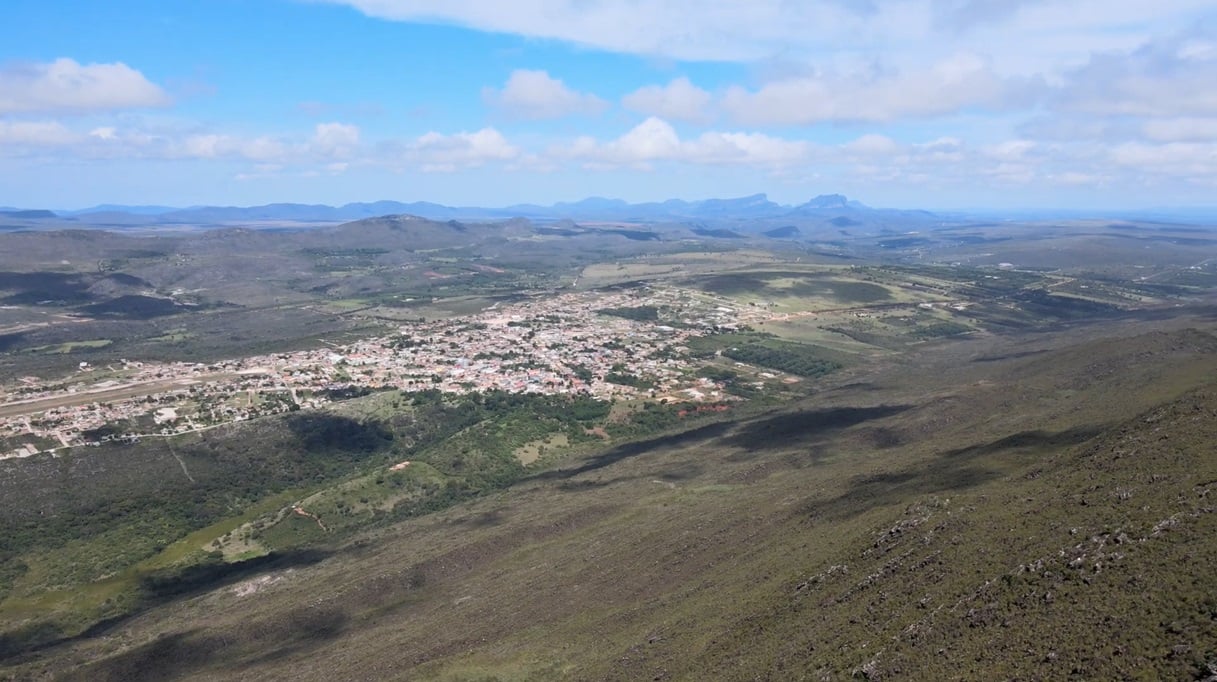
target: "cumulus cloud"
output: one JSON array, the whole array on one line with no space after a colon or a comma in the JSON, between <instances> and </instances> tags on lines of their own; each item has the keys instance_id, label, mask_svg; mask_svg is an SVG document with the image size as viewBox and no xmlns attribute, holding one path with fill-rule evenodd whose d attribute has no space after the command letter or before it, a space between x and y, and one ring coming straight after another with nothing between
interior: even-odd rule
<instances>
[{"instance_id":1,"label":"cumulus cloud","mask_svg":"<svg viewBox=\"0 0 1217 682\"><path fill-rule=\"evenodd\" d=\"M577 114L598 114L607 107L607 103L594 95L575 91L566 86L560 79L553 78L544 70L517 69L513 71L502 90L487 88L483 90L483 98L487 103L500 109L511 117L536 120L557 118Z\"/></svg>"},{"instance_id":2,"label":"cumulus cloud","mask_svg":"<svg viewBox=\"0 0 1217 682\"><path fill-rule=\"evenodd\" d=\"M710 116L711 94L696 86L687 78L681 77L673 80L664 86L654 85L646 86L624 96L621 103L626 109L666 119L693 122L705 122Z\"/></svg>"},{"instance_id":3,"label":"cumulus cloud","mask_svg":"<svg viewBox=\"0 0 1217 682\"><path fill-rule=\"evenodd\" d=\"M389 151L390 163L414 165L427 172L452 172L465 168L479 167L489 163L515 160L521 156L521 150L506 139L500 132L493 128L484 128L474 132L460 132L452 134L444 134L432 131L405 143L393 142L386 145Z\"/></svg>"},{"instance_id":4,"label":"cumulus cloud","mask_svg":"<svg viewBox=\"0 0 1217 682\"><path fill-rule=\"evenodd\" d=\"M891 156L901 151L901 145L891 138L882 134L869 133L843 145L846 151L865 156Z\"/></svg>"},{"instance_id":5,"label":"cumulus cloud","mask_svg":"<svg viewBox=\"0 0 1217 682\"><path fill-rule=\"evenodd\" d=\"M60 112L79 113L119 109L166 106L170 103L170 98L161 88L147 80L140 72L120 62L107 64L80 64L72 59L62 58L49 63L13 64L0 68L0 113Z\"/></svg>"},{"instance_id":6,"label":"cumulus cloud","mask_svg":"<svg viewBox=\"0 0 1217 682\"><path fill-rule=\"evenodd\" d=\"M185 156L197 158L212 159L232 153L239 146L233 138L216 134L202 134L185 137L180 145Z\"/></svg>"},{"instance_id":7,"label":"cumulus cloud","mask_svg":"<svg viewBox=\"0 0 1217 682\"><path fill-rule=\"evenodd\" d=\"M694 138L682 139L671 124L657 117L650 117L616 139L604 143L587 136L577 139L569 148L552 151L555 155L577 160L594 167L615 167L628 166L645 168L654 162L679 162L712 165L736 165L777 168L797 163L808 158L812 146L808 142L787 140L756 133L707 131Z\"/></svg>"},{"instance_id":8,"label":"cumulus cloud","mask_svg":"<svg viewBox=\"0 0 1217 682\"><path fill-rule=\"evenodd\" d=\"M359 150L360 132L357 126L341 123L325 123L316 125L310 137L268 134L249 136L215 132L201 132L166 129L119 128L114 126L99 127L89 133L90 143L80 151L85 155L117 157L215 160L243 160L265 165L335 163L354 158Z\"/></svg>"},{"instance_id":9,"label":"cumulus cloud","mask_svg":"<svg viewBox=\"0 0 1217 682\"><path fill-rule=\"evenodd\" d=\"M237 152L240 156L246 159L265 162L278 162L286 160L291 156L297 153L298 147L275 137L265 135L246 140L241 140L238 145Z\"/></svg>"},{"instance_id":10,"label":"cumulus cloud","mask_svg":"<svg viewBox=\"0 0 1217 682\"><path fill-rule=\"evenodd\" d=\"M343 123L331 122L317 125L311 141L311 148L321 155L336 158L346 158L352 156L360 140L360 131L357 126Z\"/></svg>"},{"instance_id":11,"label":"cumulus cloud","mask_svg":"<svg viewBox=\"0 0 1217 682\"><path fill-rule=\"evenodd\" d=\"M230 158L269 163L277 163L301 159L302 145L292 143L276 137L265 135L250 138L232 135L208 133L188 135L181 137L158 136L150 139L143 145L151 155L173 158L217 159ZM127 143L138 143L138 138L128 136L124 138Z\"/></svg>"},{"instance_id":12,"label":"cumulus cloud","mask_svg":"<svg viewBox=\"0 0 1217 682\"><path fill-rule=\"evenodd\" d=\"M142 125L138 122L129 122L125 125L105 125L76 130L58 122L0 121L0 152L10 152L14 149L35 150L40 148L44 154L85 159L242 160L266 164L307 164L333 161L342 144L350 141L353 131L319 126L312 137L267 134L250 136L161 125Z\"/></svg>"},{"instance_id":13,"label":"cumulus cloud","mask_svg":"<svg viewBox=\"0 0 1217 682\"><path fill-rule=\"evenodd\" d=\"M1052 183L1085 186L1217 186L1217 95L1211 84L1217 81L1217 38L1212 31L1201 28L1162 36L1130 49L1105 51L1091 56L1082 65L1065 73L1045 102L1043 111L1017 129L1024 139L1037 143L1034 160L1051 171L1046 174Z\"/></svg>"},{"instance_id":14,"label":"cumulus cloud","mask_svg":"<svg viewBox=\"0 0 1217 682\"><path fill-rule=\"evenodd\" d=\"M909 117L928 117L950 114L970 108L997 110L1029 105L1039 94L1042 86L1038 81L1004 77L994 72L989 63L978 55L963 53L941 61L926 69L904 72L893 71L847 75L815 74L768 83L754 92L735 85L724 94L721 105L735 120L747 124L808 124L826 121L855 121L882 122Z\"/></svg>"},{"instance_id":15,"label":"cumulus cloud","mask_svg":"<svg viewBox=\"0 0 1217 682\"><path fill-rule=\"evenodd\" d=\"M495 162L527 162L529 157L493 128L447 134L433 131L413 138L382 140L365 145L359 127L339 122L319 123L310 132L248 135L219 131L129 122L125 125L103 125L77 130L56 121L0 121L0 156L51 155L58 158L191 160L206 161L245 161L260 167L310 169L332 174L344 172L354 166L413 167L428 171L454 171Z\"/></svg>"},{"instance_id":16,"label":"cumulus cloud","mask_svg":"<svg viewBox=\"0 0 1217 682\"><path fill-rule=\"evenodd\" d=\"M869 133L829 151L828 157L849 168L853 174L871 181L971 185L979 178L985 178L985 183L992 185L1024 185L1044 177L1039 158L1040 145L1026 140L1014 139L981 146L970 145L961 139L947 136L918 142L902 142L880 134Z\"/></svg>"}]
</instances>

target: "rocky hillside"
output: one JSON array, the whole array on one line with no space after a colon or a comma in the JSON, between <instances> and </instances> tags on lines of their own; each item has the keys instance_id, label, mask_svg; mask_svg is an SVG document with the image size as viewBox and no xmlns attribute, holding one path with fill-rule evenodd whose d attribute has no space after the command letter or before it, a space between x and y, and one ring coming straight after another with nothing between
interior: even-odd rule
<instances>
[{"instance_id":1,"label":"rocky hillside","mask_svg":"<svg viewBox=\"0 0 1217 682\"><path fill-rule=\"evenodd\" d=\"M1009 341L989 339L928 349L908 361L840 379L807 402L741 421L721 421L568 461L497 494L323 549L294 565L272 563L184 595L144 614L65 643L7 661L13 679L147 680L302 679L577 680L700 679L1207 679L1217 666L1217 515L1213 514L1217 483L1217 341L1208 329L1173 329L1165 323L1161 332L1139 333L1143 326L1087 328Z\"/></svg>"}]
</instances>

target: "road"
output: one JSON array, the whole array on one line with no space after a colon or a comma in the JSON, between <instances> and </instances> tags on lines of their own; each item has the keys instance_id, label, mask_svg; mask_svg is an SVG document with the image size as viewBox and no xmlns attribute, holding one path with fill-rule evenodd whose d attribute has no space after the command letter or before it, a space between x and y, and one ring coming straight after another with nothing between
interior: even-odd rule
<instances>
[{"instance_id":1,"label":"road","mask_svg":"<svg viewBox=\"0 0 1217 682\"><path fill-rule=\"evenodd\" d=\"M102 388L86 389L73 393L11 402L0 405L0 418L4 418L35 414L51 409L134 398L188 387L194 385L218 381L232 380L242 375L231 372L181 378L164 379Z\"/></svg>"}]
</instances>

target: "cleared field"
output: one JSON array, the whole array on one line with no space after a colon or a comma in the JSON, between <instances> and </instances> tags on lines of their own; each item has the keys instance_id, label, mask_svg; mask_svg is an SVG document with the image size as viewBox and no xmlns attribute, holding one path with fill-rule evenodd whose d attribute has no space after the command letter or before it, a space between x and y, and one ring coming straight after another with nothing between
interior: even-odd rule
<instances>
[{"instance_id":1,"label":"cleared field","mask_svg":"<svg viewBox=\"0 0 1217 682\"><path fill-rule=\"evenodd\" d=\"M754 325L757 330L774 334L781 338L799 342L814 344L843 352L867 355L873 355L885 350L871 344L861 342L841 333L825 328L833 326L845 318L837 316L793 317L784 320L761 322Z\"/></svg>"},{"instance_id":2,"label":"cleared field","mask_svg":"<svg viewBox=\"0 0 1217 682\"><path fill-rule=\"evenodd\" d=\"M819 312L907 303L946 301L946 296L927 290L922 290L874 277L867 271L851 268L818 266L813 268L766 270L744 269L691 278L682 283L687 286L736 301L743 305L759 306L779 312Z\"/></svg>"},{"instance_id":3,"label":"cleared field","mask_svg":"<svg viewBox=\"0 0 1217 682\"><path fill-rule=\"evenodd\" d=\"M707 251L683 252L592 264L584 268L579 275L579 288L594 288L638 280L677 278L752 265L784 265L787 260L769 252L744 250L720 252Z\"/></svg>"},{"instance_id":4,"label":"cleared field","mask_svg":"<svg viewBox=\"0 0 1217 682\"><path fill-rule=\"evenodd\" d=\"M79 350L104 348L112 344L114 340L108 339L93 339L95 340L73 341L55 345L39 346L27 349L23 352L34 353L59 354L67 354Z\"/></svg>"},{"instance_id":5,"label":"cleared field","mask_svg":"<svg viewBox=\"0 0 1217 682\"><path fill-rule=\"evenodd\" d=\"M557 433L545 438L530 442L519 448L514 453L520 463L527 466L536 462L554 448L561 448L569 445L569 437L564 433Z\"/></svg>"}]
</instances>

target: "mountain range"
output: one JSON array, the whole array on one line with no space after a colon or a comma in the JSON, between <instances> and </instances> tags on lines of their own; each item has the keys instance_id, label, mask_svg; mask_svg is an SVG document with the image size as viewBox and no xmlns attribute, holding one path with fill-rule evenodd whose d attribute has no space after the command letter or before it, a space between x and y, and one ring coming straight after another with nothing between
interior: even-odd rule
<instances>
[{"instance_id":1,"label":"mountain range","mask_svg":"<svg viewBox=\"0 0 1217 682\"><path fill-rule=\"evenodd\" d=\"M773 202L764 193L735 198L716 198L694 201L671 199L661 202L631 203L618 199L591 197L575 202L560 202L552 205L518 204L503 207L451 206L422 201L408 203L388 200L353 203L337 206L318 204L278 203L250 207L216 206L169 207L104 204L84 209L51 211L10 208L0 208L0 219L43 220L116 227L158 224L203 225L256 222L334 223L388 215L411 215L436 220L471 220L521 217L540 220L687 221L721 221L771 219L815 216L859 220L866 216L931 217L929 212L872 208L839 194L819 195L802 204L790 205Z\"/></svg>"},{"instance_id":2,"label":"mountain range","mask_svg":"<svg viewBox=\"0 0 1217 682\"><path fill-rule=\"evenodd\" d=\"M657 202L630 203L625 200L593 196L574 202L559 202L551 205L517 204L502 207L452 206L427 201L403 202L392 200L350 203L339 206L321 204L275 203L256 206L187 206L103 204L83 209L54 210L0 206L0 231L66 229L85 227L116 229L151 227L204 227L227 226L300 227L348 222L385 216L404 215L439 221L489 221L522 218L541 223L565 221L671 224L716 232L727 229L779 238L795 237L798 230L816 229L889 232L925 229L948 224L1010 220L1030 221L1091 219L1108 220L1132 220L1186 224L1209 224L1217 218L1217 207L1163 207L1138 210L1027 209L1010 210L982 209L942 212L912 209L874 208L840 194L820 194L800 204L783 204L771 201L765 193L733 198L712 198L694 201L673 199Z\"/></svg>"}]
</instances>

